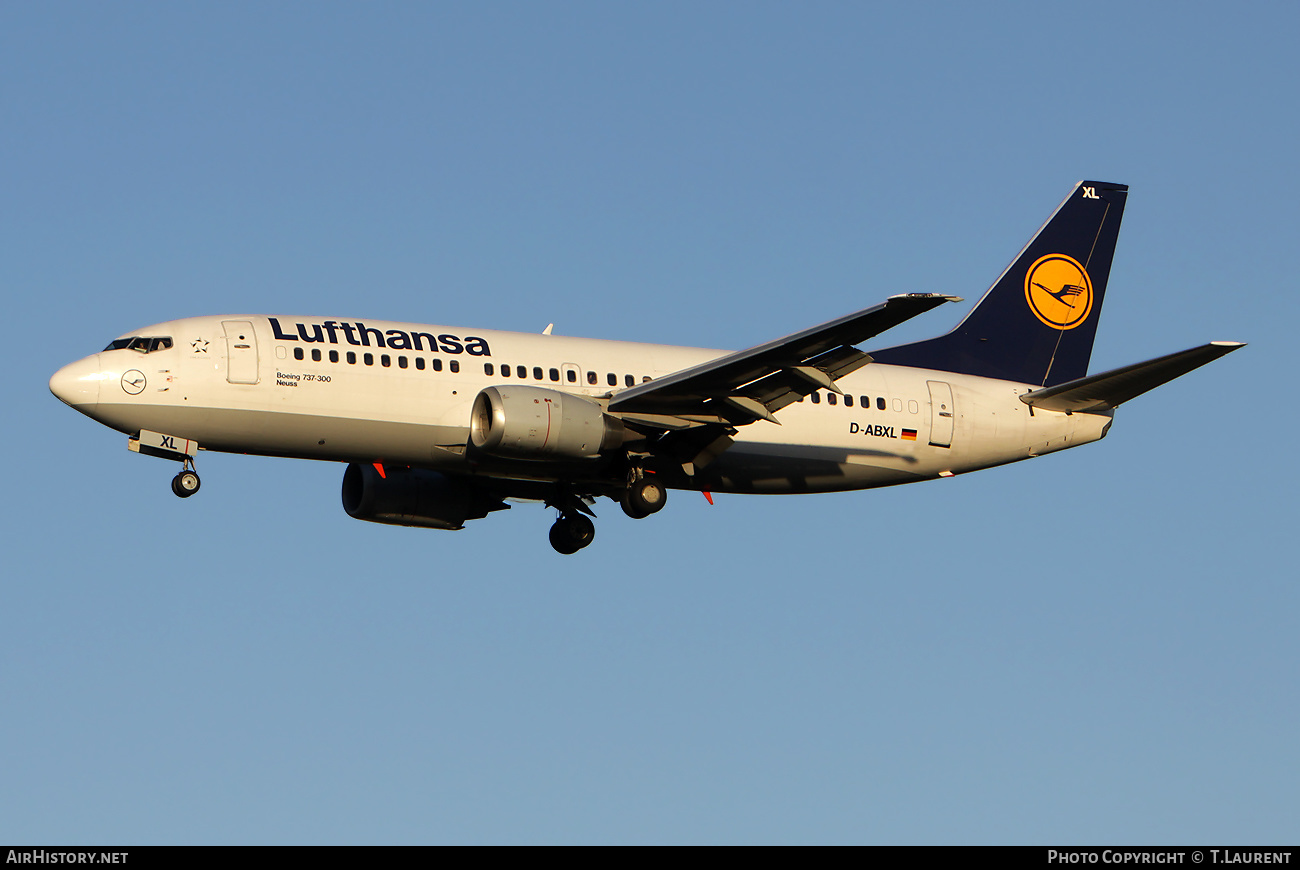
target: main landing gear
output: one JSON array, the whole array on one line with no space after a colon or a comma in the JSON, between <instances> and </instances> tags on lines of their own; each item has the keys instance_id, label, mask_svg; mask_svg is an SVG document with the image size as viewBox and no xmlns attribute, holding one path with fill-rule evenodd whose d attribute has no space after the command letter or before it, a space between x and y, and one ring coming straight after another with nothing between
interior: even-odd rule
<instances>
[{"instance_id":1,"label":"main landing gear","mask_svg":"<svg viewBox=\"0 0 1300 870\"><path fill-rule=\"evenodd\" d=\"M589 545L594 540L595 526L591 519L583 514L574 512L562 514L551 527L549 534L550 543L557 552L566 555L575 553Z\"/></svg>"},{"instance_id":2,"label":"main landing gear","mask_svg":"<svg viewBox=\"0 0 1300 870\"><path fill-rule=\"evenodd\" d=\"M667 489L657 481L654 475L646 475L638 469L630 475L630 480L621 500L622 508L627 515L634 519L644 518L662 509L666 503Z\"/></svg>"},{"instance_id":3,"label":"main landing gear","mask_svg":"<svg viewBox=\"0 0 1300 870\"><path fill-rule=\"evenodd\" d=\"M173 478L171 485L173 493L179 497L186 498L198 492L201 482L199 477L194 469L191 461L187 459L183 464L182 471Z\"/></svg>"},{"instance_id":4,"label":"main landing gear","mask_svg":"<svg viewBox=\"0 0 1300 870\"><path fill-rule=\"evenodd\" d=\"M586 547L594 540L595 528L591 518L590 497L581 497L570 492L558 494L547 501L547 505L557 509L560 515L549 531L549 542L557 552L567 555L573 554ZM656 475L634 466L628 473L628 481L620 497L617 490L602 493L618 498L625 513L635 519L641 519L661 510L666 505L667 489Z\"/></svg>"}]
</instances>

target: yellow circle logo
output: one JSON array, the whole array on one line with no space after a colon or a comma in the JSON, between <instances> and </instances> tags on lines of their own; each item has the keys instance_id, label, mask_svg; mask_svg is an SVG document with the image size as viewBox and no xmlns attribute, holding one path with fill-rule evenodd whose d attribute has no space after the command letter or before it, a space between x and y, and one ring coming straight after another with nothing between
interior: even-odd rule
<instances>
[{"instance_id":1,"label":"yellow circle logo","mask_svg":"<svg viewBox=\"0 0 1300 870\"><path fill-rule=\"evenodd\" d=\"M1093 292L1090 278L1082 265L1065 254L1050 254L1037 259L1025 276L1025 292L1027 303L1037 318L1048 326L1060 330L1072 329L1085 321L1090 313L1093 301Z\"/></svg>"}]
</instances>

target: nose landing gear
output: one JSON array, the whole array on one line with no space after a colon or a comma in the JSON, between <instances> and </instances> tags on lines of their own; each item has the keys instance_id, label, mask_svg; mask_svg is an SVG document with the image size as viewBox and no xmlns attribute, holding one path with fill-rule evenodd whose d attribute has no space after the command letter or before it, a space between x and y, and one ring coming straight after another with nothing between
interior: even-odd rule
<instances>
[{"instance_id":1,"label":"nose landing gear","mask_svg":"<svg viewBox=\"0 0 1300 870\"><path fill-rule=\"evenodd\" d=\"M171 484L172 490L178 497L186 498L192 495L198 491L200 487L200 480L198 475L192 471L183 471L174 477Z\"/></svg>"},{"instance_id":2,"label":"nose landing gear","mask_svg":"<svg viewBox=\"0 0 1300 870\"><path fill-rule=\"evenodd\" d=\"M171 486L174 495L185 499L196 493L200 487L200 479L195 469L194 458L199 448L198 442L179 436L155 432L148 430L142 430L135 435L129 435L127 446L130 451L142 454L181 462L181 471L172 479Z\"/></svg>"},{"instance_id":3,"label":"nose landing gear","mask_svg":"<svg viewBox=\"0 0 1300 870\"><path fill-rule=\"evenodd\" d=\"M181 470L172 480L171 487L174 494L182 498L186 498L198 492L201 482L199 477L193 467L192 460L186 459Z\"/></svg>"}]
</instances>

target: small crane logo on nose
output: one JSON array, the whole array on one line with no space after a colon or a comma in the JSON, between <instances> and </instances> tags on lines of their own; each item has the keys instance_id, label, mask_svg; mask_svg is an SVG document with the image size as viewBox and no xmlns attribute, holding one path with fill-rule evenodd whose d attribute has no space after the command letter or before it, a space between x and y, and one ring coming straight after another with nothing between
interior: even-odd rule
<instances>
[{"instance_id":1,"label":"small crane logo on nose","mask_svg":"<svg viewBox=\"0 0 1300 870\"><path fill-rule=\"evenodd\" d=\"M127 393L133 395L141 393L145 388L147 384L146 376L138 370L130 370L123 374L121 378L121 385L123 390Z\"/></svg>"}]
</instances>

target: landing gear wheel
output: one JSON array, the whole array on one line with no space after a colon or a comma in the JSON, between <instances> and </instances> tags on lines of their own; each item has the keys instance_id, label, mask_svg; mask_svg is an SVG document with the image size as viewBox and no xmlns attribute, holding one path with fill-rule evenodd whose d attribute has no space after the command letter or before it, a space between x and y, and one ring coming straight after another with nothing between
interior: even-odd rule
<instances>
[{"instance_id":1,"label":"landing gear wheel","mask_svg":"<svg viewBox=\"0 0 1300 870\"><path fill-rule=\"evenodd\" d=\"M633 519L641 519L661 510L666 503L667 491L653 476L639 478L630 483L621 501L624 512Z\"/></svg>"},{"instance_id":2,"label":"landing gear wheel","mask_svg":"<svg viewBox=\"0 0 1300 870\"><path fill-rule=\"evenodd\" d=\"M171 484L173 492L179 497L186 498L192 495L198 491L200 487L200 481L199 476L194 472L189 470L185 470L176 475Z\"/></svg>"},{"instance_id":3,"label":"landing gear wheel","mask_svg":"<svg viewBox=\"0 0 1300 870\"><path fill-rule=\"evenodd\" d=\"M575 553L589 545L595 537L595 524L587 517L581 514L560 516L550 529L549 538L552 547L559 553L567 555Z\"/></svg>"}]
</instances>

